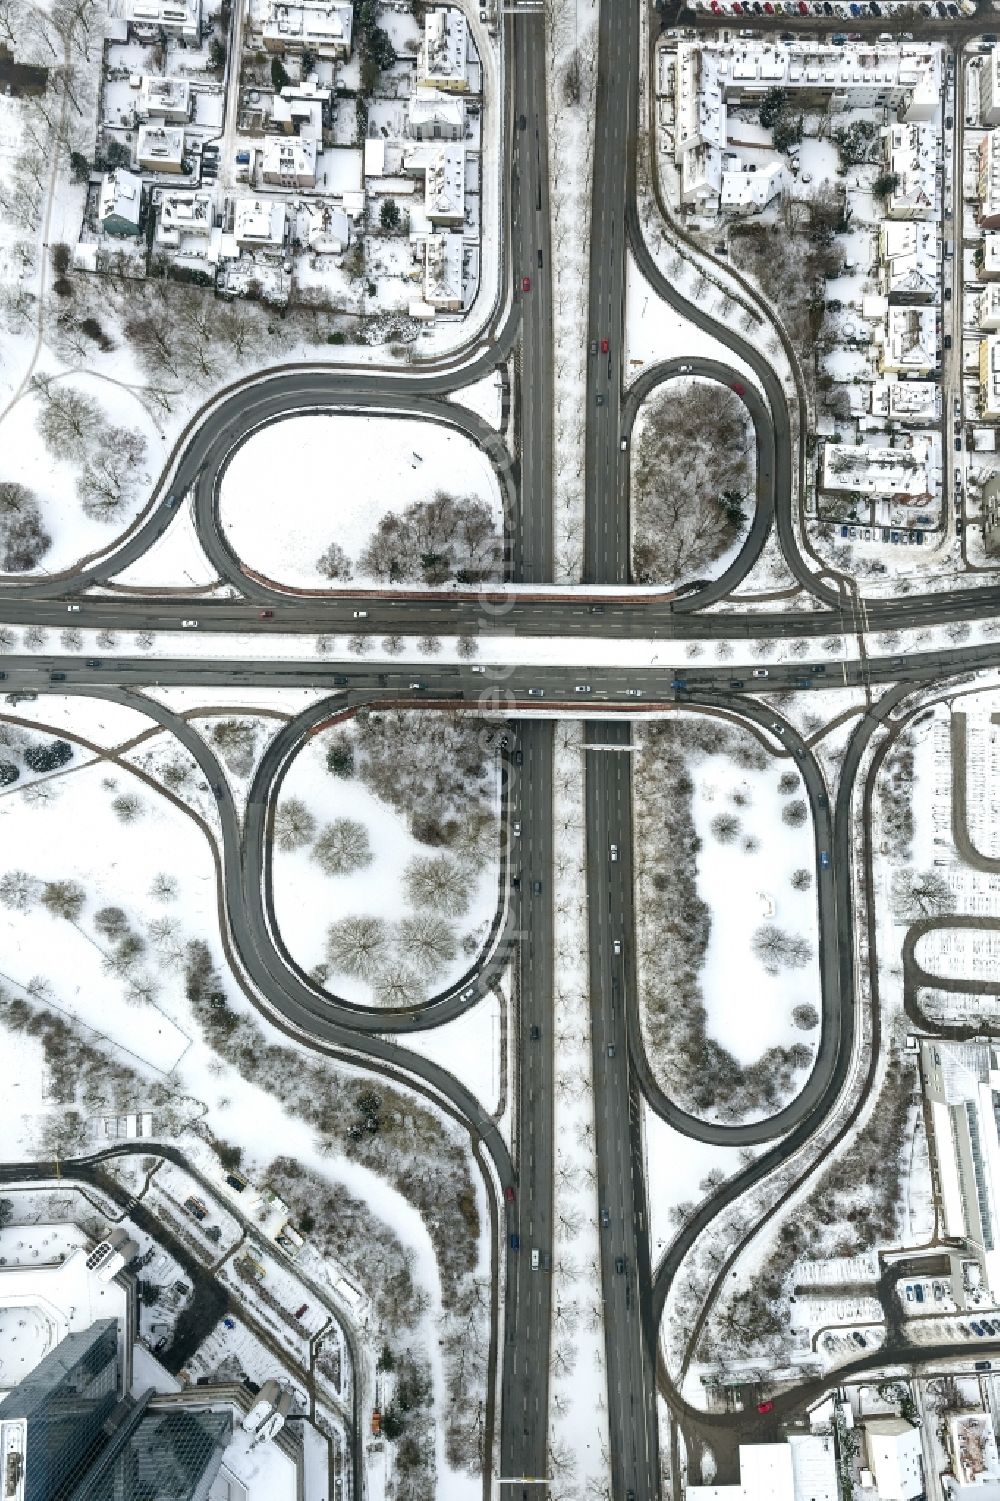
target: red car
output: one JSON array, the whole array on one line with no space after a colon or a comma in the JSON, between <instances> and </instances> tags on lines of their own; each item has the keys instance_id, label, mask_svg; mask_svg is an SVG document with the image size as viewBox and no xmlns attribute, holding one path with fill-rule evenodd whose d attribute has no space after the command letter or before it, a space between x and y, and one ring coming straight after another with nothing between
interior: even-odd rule
<instances>
[{"instance_id":1,"label":"red car","mask_svg":"<svg viewBox=\"0 0 1000 1501\"><path fill-rule=\"evenodd\" d=\"M262 609L259 613L259 618L264 619L273 618L274 613L273 609Z\"/></svg>"},{"instance_id":2,"label":"red car","mask_svg":"<svg viewBox=\"0 0 1000 1501\"><path fill-rule=\"evenodd\" d=\"M743 384L736 382L734 382L731 386L732 391L742 398L745 394L745 388Z\"/></svg>"},{"instance_id":3,"label":"red car","mask_svg":"<svg viewBox=\"0 0 1000 1501\"><path fill-rule=\"evenodd\" d=\"M806 3L806 0L799 0L798 9L800 15L809 15L809 7Z\"/></svg>"},{"instance_id":4,"label":"red car","mask_svg":"<svg viewBox=\"0 0 1000 1501\"><path fill-rule=\"evenodd\" d=\"M757 1410L759 1414L766 1414L771 1412L774 1407L774 1402L769 1400L767 1401L763 1401L757 1404Z\"/></svg>"},{"instance_id":5,"label":"red car","mask_svg":"<svg viewBox=\"0 0 1000 1501\"><path fill-rule=\"evenodd\" d=\"M515 1201L515 1191L512 1185L507 1185L504 1191L504 1195L506 1202L511 1203Z\"/></svg>"},{"instance_id":6,"label":"red car","mask_svg":"<svg viewBox=\"0 0 1000 1501\"><path fill-rule=\"evenodd\" d=\"M606 354L609 352L609 342L607 338L603 338L600 342L601 353Z\"/></svg>"},{"instance_id":7,"label":"red car","mask_svg":"<svg viewBox=\"0 0 1000 1501\"><path fill-rule=\"evenodd\" d=\"M526 275L522 277L522 292L530 292L531 288L531 280L530 276Z\"/></svg>"}]
</instances>

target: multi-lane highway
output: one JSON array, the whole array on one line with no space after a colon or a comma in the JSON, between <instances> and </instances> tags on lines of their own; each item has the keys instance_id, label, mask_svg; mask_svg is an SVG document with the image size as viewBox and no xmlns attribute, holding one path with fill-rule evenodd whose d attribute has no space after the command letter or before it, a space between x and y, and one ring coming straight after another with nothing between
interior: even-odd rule
<instances>
[{"instance_id":1,"label":"multi-lane highway","mask_svg":"<svg viewBox=\"0 0 1000 1501\"><path fill-rule=\"evenodd\" d=\"M5 691L91 693L135 705L189 748L216 795L222 837L221 901L228 951L247 992L297 1038L411 1081L463 1124L490 1157L503 1239L493 1254L505 1295L498 1371L501 1475L542 1481L547 1471L552 1197L553 986L552 737L548 714L605 714L587 719L586 792L589 951L598 1187L593 1209L600 1231L612 1493L616 1501L652 1501L660 1489L656 1383L689 1434L715 1425L685 1403L656 1358L658 1322L672 1281L699 1234L792 1152L817 1140L843 1094L857 1021L850 851L854 786L868 745L910 693L940 677L1000 667L1000 644L847 660L812 651L807 660L759 668L668 662L670 641L816 638L985 618L1000 608L1000 589L991 585L845 608L842 583L802 555L793 512L804 461L804 432L777 377L756 346L717 322L665 280L643 241L635 193L639 5L601 7L590 246L590 269L585 459L585 590L553 588L551 269L543 14L507 17L504 38L510 88L505 121L504 290L491 330L475 354L404 371L301 366L268 372L227 392L192 424L140 523L100 561L63 577L0 580L0 623L177 633L174 650L156 657L7 655ZM774 1118L746 1127L711 1126L680 1111L654 1077L643 1048L636 981L629 716L701 708L733 711L803 771L815 832L823 1023L814 1069L798 1097ZM287 764L307 735L329 714L367 701L450 707L504 704L502 878L491 942L468 975L424 1008L393 1013L350 1005L319 990L285 953L271 909L269 839L275 799ZM331 599L297 594L246 570L219 527L219 487L234 450L260 425L302 408L407 414L457 427L491 458L508 523L508 586L481 593L357 590ZM734 564L714 583L677 598L664 590L630 591L628 446L640 401L683 365L723 385L740 384L756 436L758 498L750 533ZM279 731L255 773L242 826L220 764L185 720L141 691L151 684L316 687L330 696ZM764 1153L697 1209L657 1268L650 1267L641 1101L681 1131L702 1141L768 1145ZM514 1130L511 1145L461 1080L405 1048L406 1033L438 1025L472 1006L506 969L510 977L516 1033ZM418 668L331 660L249 658L226 639L247 633L478 635L485 671L428 660ZM654 291L753 370L760 390L721 363L693 357L649 369L628 389L623 366L627 250ZM133 595L106 586L172 524L181 504L191 504L203 550L236 597L201 602ZM816 696L845 685L885 691L858 721L834 799L807 744L766 699L793 689ZM553 646L543 667L489 659L492 636L663 640L659 664L576 667ZM750 571L772 530L802 591L801 608L783 613L732 609L727 600ZM514 355L514 449L480 417L447 399ZM186 654L180 622L193 616L213 640L212 655Z\"/></svg>"}]
</instances>

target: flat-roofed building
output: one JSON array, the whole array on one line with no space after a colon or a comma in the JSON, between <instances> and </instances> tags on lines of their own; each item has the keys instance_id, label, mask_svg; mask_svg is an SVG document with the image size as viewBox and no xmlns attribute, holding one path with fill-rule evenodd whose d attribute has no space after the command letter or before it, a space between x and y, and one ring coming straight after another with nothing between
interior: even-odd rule
<instances>
[{"instance_id":1,"label":"flat-roofed building","mask_svg":"<svg viewBox=\"0 0 1000 1501\"><path fill-rule=\"evenodd\" d=\"M869 1466L875 1478L879 1501L919 1501L925 1494L920 1430L900 1417L868 1419L864 1426L865 1445Z\"/></svg>"},{"instance_id":2,"label":"flat-roofed building","mask_svg":"<svg viewBox=\"0 0 1000 1501\"><path fill-rule=\"evenodd\" d=\"M924 1093L929 1109L932 1151L937 1170L936 1185L943 1237L964 1242L979 1260L994 1299L1000 1295L1000 1225L997 1220L1000 1203L1000 1135L997 1128L1000 1109L1000 1062L996 1048L987 1043L965 1043L930 1040L921 1043L920 1058Z\"/></svg>"},{"instance_id":3,"label":"flat-roofed building","mask_svg":"<svg viewBox=\"0 0 1000 1501\"><path fill-rule=\"evenodd\" d=\"M201 41L201 0L126 0L126 20L131 31L142 40L157 41L161 33L180 39L189 44L196 45Z\"/></svg>"},{"instance_id":4,"label":"flat-roofed building","mask_svg":"<svg viewBox=\"0 0 1000 1501\"><path fill-rule=\"evenodd\" d=\"M154 119L174 124L182 124L190 120L192 107L191 84L185 79L159 77L154 75L142 75L136 106L137 117L141 120Z\"/></svg>"},{"instance_id":5,"label":"flat-roofed building","mask_svg":"<svg viewBox=\"0 0 1000 1501\"><path fill-rule=\"evenodd\" d=\"M1000 50L992 46L983 57L979 73L980 119L982 124L992 126L1000 123Z\"/></svg>"},{"instance_id":6,"label":"flat-roofed building","mask_svg":"<svg viewBox=\"0 0 1000 1501\"><path fill-rule=\"evenodd\" d=\"M267 185L301 188L314 188L316 184L317 149L315 140L297 137L271 136L265 139L261 153L261 180Z\"/></svg>"},{"instance_id":7,"label":"flat-roofed building","mask_svg":"<svg viewBox=\"0 0 1000 1501\"><path fill-rule=\"evenodd\" d=\"M157 124L148 124L139 128L136 146L136 159L139 166L151 172L177 174L183 172L183 161L185 133L182 127Z\"/></svg>"},{"instance_id":8,"label":"flat-roofed building","mask_svg":"<svg viewBox=\"0 0 1000 1501\"><path fill-rule=\"evenodd\" d=\"M307 50L326 60L342 60L350 57L352 41L353 7L344 0L272 0L261 29L261 39L264 47L271 52L302 52Z\"/></svg>"},{"instance_id":9,"label":"flat-roofed building","mask_svg":"<svg viewBox=\"0 0 1000 1501\"><path fill-rule=\"evenodd\" d=\"M978 177L979 223L985 229L1000 229L1000 132L991 131L985 134L979 142L978 153Z\"/></svg>"},{"instance_id":10,"label":"flat-roofed building","mask_svg":"<svg viewBox=\"0 0 1000 1501\"><path fill-rule=\"evenodd\" d=\"M899 180L886 201L886 213L890 219L928 219L934 214L936 198L936 176L940 135L932 124L921 122L902 122L891 126L885 133L885 159L887 171Z\"/></svg>"},{"instance_id":11,"label":"flat-roofed building","mask_svg":"<svg viewBox=\"0 0 1000 1501\"><path fill-rule=\"evenodd\" d=\"M210 191L199 190L186 192L163 192L159 202L159 213L155 238L157 243L169 248L178 248L185 237L209 238L212 234L214 211L214 194Z\"/></svg>"},{"instance_id":12,"label":"flat-roofed building","mask_svg":"<svg viewBox=\"0 0 1000 1501\"><path fill-rule=\"evenodd\" d=\"M865 497L896 500L905 504L930 497L930 444L928 439L917 439L911 436L904 446L890 448L828 442L824 443L820 488L831 493L845 492Z\"/></svg>"},{"instance_id":13,"label":"flat-roofed building","mask_svg":"<svg viewBox=\"0 0 1000 1501\"><path fill-rule=\"evenodd\" d=\"M979 342L979 414L981 418L991 421L1000 420L1000 334L990 334Z\"/></svg>"},{"instance_id":14,"label":"flat-roofed building","mask_svg":"<svg viewBox=\"0 0 1000 1501\"><path fill-rule=\"evenodd\" d=\"M237 199L234 209L233 233L238 247L242 250L262 249L272 251L279 251L284 247L287 212L285 202L275 199L247 196Z\"/></svg>"},{"instance_id":15,"label":"flat-roofed building","mask_svg":"<svg viewBox=\"0 0 1000 1501\"><path fill-rule=\"evenodd\" d=\"M424 240L424 300L437 310L462 310L462 275L464 248L461 235L452 234L430 234Z\"/></svg>"}]
</instances>

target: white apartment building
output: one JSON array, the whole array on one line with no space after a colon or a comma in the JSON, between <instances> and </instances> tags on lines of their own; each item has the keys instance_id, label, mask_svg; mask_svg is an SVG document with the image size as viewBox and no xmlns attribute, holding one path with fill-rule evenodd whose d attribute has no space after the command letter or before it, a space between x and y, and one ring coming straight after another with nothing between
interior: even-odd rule
<instances>
[{"instance_id":1,"label":"white apartment building","mask_svg":"<svg viewBox=\"0 0 1000 1501\"><path fill-rule=\"evenodd\" d=\"M464 222L464 199L466 160L464 147L452 145L430 146L424 145L406 150L403 160L405 170L412 175L423 175L425 184L424 207L429 221L436 226L461 226Z\"/></svg>"},{"instance_id":2,"label":"white apartment building","mask_svg":"<svg viewBox=\"0 0 1000 1501\"><path fill-rule=\"evenodd\" d=\"M876 1482L879 1501L917 1501L925 1495L920 1430L899 1417L868 1419L864 1426L865 1445L869 1465Z\"/></svg>"},{"instance_id":3,"label":"white apartment building","mask_svg":"<svg viewBox=\"0 0 1000 1501\"><path fill-rule=\"evenodd\" d=\"M189 192L164 192L160 198L156 234L156 243L177 250L183 238L189 236L208 239L212 233L214 205L214 195L211 191L200 190Z\"/></svg>"},{"instance_id":4,"label":"white apartment building","mask_svg":"<svg viewBox=\"0 0 1000 1501\"><path fill-rule=\"evenodd\" d=\"M143 121L153 119L172 124L184 124L191 119L192 102L190 81L184 79L160 77L153 75L143 75L140 82L136 105L136 116Z\"/></svg>"},{"instance_id":5,"label":"white apartment building","mask_svg":"<svg viewBox=\"0 0 1000 1501\"><path fill-rule=\"evenodd\" d=\"M161 32L195 46L201 41L201 0L126 0L126 20L132 33L142 40L157 41Z\"/></svg>"},{"instance_id":6,"label":"white apartment building","mask_svg":"<svg viewBox=\"0 0 1000 1501\"><path fill-rule=\"evenodd\" d=\"M887 221L882 224L879 235L880 281L882 291L891 298L900 295L926 302L936 297L938 284L939 237L937 224L915 220Z\"/></svg>"},{"instance_id":7,"label":"white apartment building","mask_svg":"<svg viewBox=\"0 0 1000 1501\"><path fill-rule=\"evenodd\" d=\"M461 97L435 88L422 88L418 87L409 98L407 108L407 131L412 138L420 140L462 140L465 130L465 105Z\"/></svg>"},{"instance_id":8,"label":"white apartment building","mask_svg":"<svg viewBox=\"0 0 1000 1501\"><path fill-rule=\"evenodd\" d=\"M284 246L286 223L286 206L283 201L267 198L263 199L246 196L237 199L235 203L233 233L237 246L241 251L259 249L270 251L280 251Z\"/></svg>"},{"instance_id":9,"label":"white apartment building","mask_svg":"<svg viewBox=\"0 0 1000 1501\"><path fill-rule=\"evenodd\" d=\"M764 166L748 166L737 157L727 158L722 172L720 202L722 208L735 213L744 212L759 212L773 199L779 196L789 183L789 174L781 163L772 162Z\"/></svg>"},{"instance_id":10,"label":"white apartment building","mask_svg":"<svg viewBox=\"0 0 1000 1501\"><path fill-rule=\"evenodd\" d=\"M984 420L1000 421L1000 334L990 334L980 341L979 354L979 414ZM998 1293L1000 1293L1000 1283L998 1283Z\"/></svg>"},{"instance_id":11,"label":"white apartment building","mask_svg":"<svg viewBox=\"0 0 1000 1501\"><path fill-rule=\"evenodd\" d=\"M934 125L913 121L894 124L885 133L885 159L887 171L899 179L898 186L886 200L886 214L891 219L927 219L934 214L936 195L936 172L940 136Z\"/></svg>"},{"instance_id":12,"label":"white apartment building","mask_svg":"<svg viewBox=\"0 0 1000 1501\"><path fill-rule=\"evenodd\" d=\"M785 1443L743 1444L739 1445L740 1481L735 1485L689 1485L686 1490L687 1501L839 1501L839 1488L833 1438L828 1435L802 1434L790 1436Z\"/></svg>"},{"instance_id":13,"label":"white apartment building","mask_svg":"<svg viewBox=\"0 0 1000 1501\"><path fill-rule=\"evenodd\" d=\"M980 140L978 151L978 179L979 223L985 229L1000 229L1000 133L990 131Z\"/></svg>"},{"instance_id":14,"label":"white apartment building","mask_svg":"<svg viewBox=\"0 0 1000 1501\"><path fill-rule=\"evenodd\" d=\"M1000 53L994 46L983 57L979 75L980 105L980 120L983 125L993 126L1000 123Z\"/></svg>"},{"instance_id":15,"label":"white apartment building","mask_svg":"<svg viewBox=\"0 0 1000 1501\"><path fill-rule=\"evenodd\" d=\"M424 31L417 63L416 82L419 87L428 87L448 92L464 92L468 90L467 67L467 22L463 12L452 8L440 8L426 11L424 17Z\"/></svg>"},{"instance_id":16,"label":"white apartment building","mask_svg":"<svg viewBox=\"0 0 1000 1501\"><path fill-rule=\"evenodd\" d=\"M995 332L1000 330L1000 284L993 282L987 286L978 298L978 315L979 327L985 332Z\"/></svg>"},{"instance_id":17,"label":"white apartment building","mask_svg":"<svg viewBox=\"0 0 1000 1501\"><path fill-rule=\"evenodd\" d=\"M682 203L704 210L718 209L721 194L722 154L728 143L727 108L741 104L754 106L770 88L780 87L799 97L803 106L828 105L834 111L851 107L884 107L896 110L904 123L933 120L939 106L942 68L940 48L911 42L891 48L872 42L840 47L804 40L784 45L742 38L735 42L696 41L679 43L674 74L675 161L680 168Z\"/></svg>"},{"instance_id":18,"label":"white apartment building","mask_svg":"<svg viewBox=\"0 0 1000 1501\"><path fill-rule=\"evenodd\" d=\"M880 372L916 376L928 376L937 368L937 331L936 314L933 307L890 307L887 314L880 357Z\"/></svg>"},{"instance_id":19,"label":"white apartment building","mask_svg":"<svg viewBox=\"0 0 1000 1501\"><path fill-rule=\"evenodd\" d=\"M991 280L1000 279L1000 234L987 232L982 236L977 253L977 273L983 280Z\"/></svg>"},{"instance_id":20,"label":"white apartment building","mask_svg":"<svg viewBox=\"0 0 1000 1501\"><path fill-rule=\"evenodd\" d=\"M826 492L854 494L870 498L896 500L905 503L930 497L930 439L909 438L905 447L880 447L826 442L824 446L820 488Z\"/></svg>"},{"instance_id":21,"label":"white apartment building","mask_svg":"<svg viewBox=\"0 0 1000 1501\"><path fill-rule=\"evenodd\" d=\"M461 311L462 305L462 278L464 247L461 235L440 233L426 236L423 242L424 268L423 294L426 303L437 310Z\"/></svg>"},{"instance_id":22,"label":"white apartment building","mask_svg":"<svg viewBox=\"0 0 1000 1501\"><path fill-rule=\"evenodd\" d=\"M177 174L182 172L185 134L183 128L156 123L142 126L138 131L136 147L136 159L139 166L151 172Z\"/></svg>"},{"instance_id":23,"label":"white apartment building","mask_svg":"<svg viewBox=\"0 0 1000 1501\"><path fill-rule=\"evenodd\" d=\"M871 412L873 416L904 425L933 426L938 422L940 415L939 388L934 381L917 379L902 379L889 378L874 381L871 386Z\"/></svg>"},{"instance_id":24,"label":"white apartment building","mask_svg":"<svg viewBox=\"0 0 1000 1501\"><path fill-rule=\"evenodd\" d=\"M261 30L262 45L269 51L301 52L307 49L324 59L347 59L351 54L353 15L352 5L344 0L271 0Z\"/></svg>"},{"instance_id":25,"label":"white apartment building","mask_svg":"<svg viewBox=\"0 0 1000 1501\"><path fill-rule=\"evenodd\" d=\"M296 136L267 136L261 149L261 181L268 185L292 188L309 189L316 187L317 148L315 140Z\"/></svg>"}]
</instances>

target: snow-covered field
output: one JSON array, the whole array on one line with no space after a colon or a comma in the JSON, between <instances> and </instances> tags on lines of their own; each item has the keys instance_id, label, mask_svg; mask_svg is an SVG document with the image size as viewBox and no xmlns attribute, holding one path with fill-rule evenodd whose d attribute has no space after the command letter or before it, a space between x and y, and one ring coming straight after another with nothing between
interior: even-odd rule
<instances>
[{"instance_id":1,"label":"snow-covered field","mask_svg":"<svg viewBox=\"0 0 1000 1501\"><path fill-rule=\"evenodd\" d=\"M332 742L344 737L358 745L357 725L351 721L312 737L292 761L281 788L278 811L299 799L316 821L308 839L293 849L282 849L278 838L274 848L273 891L276 922L287 950L301 967L312 972L322 965L321 980L336 995L356 1004L414 1005L451 985L471 967L488 934L498 901L499 848L496 832L472 846L459 834L444 847L417 839L405 814L365 785L359 775L333 776L325 763ZM328 875L315 856L324 830L347 820L361 826L367 850L340 873ZM344 948L329 948L328 926L355 919L370 920L379 927L375 956L352 974L343 968ZM452 891L443 906L417 903L409 880L413 867L430 861L440 865ZM499 811L499 785L493 784L494 821ZM422 734L418 718L414 715L413 737Z\"/></svg>"},{"instance_id":2,"label":"snow-covered field","mask_svg":"<svg viewBox=\"0 0 1000 1501\"><path fill-rule=\"evenodd\" d=\"M694 772L693 817L702 843L697 858L699 892L712 908L712 927L701 982L708 1015L707 1030L743 1064L753 1063L771 1046L790 1046L811 1036L791 1024L793 1007L805 1003L820 1007L818 964L813 960L801 967L770 974L754 950L753 937L762 924L770 924L807 943L814 957L819 936L814 881L802 890L794 890L791 877L798 868L812 873L815 865L811 817L795 828L782 819L782 809L805 798L800 778L797 790L785 796L777 789L780 777L794 769L791 761L773 762L763 771L743 770L725 756L707 757ZM733 843L722 843L711 830L719 815L737 817L741 828Z\"/></svg>"},{"instance_id":3,"label":"snow-covered field","mask_svg":"<svg viewBox=\"0 0 1000 1501\"><path fill-rule=\"evenodd\" d=\"M473 495L491 508L497 529L503 531L503 508L498 484L488 458L461 433L434 422L384 416L312 415L287 418L262 428L238 449L222 479L219 506L222 527L229 543L247 567L281 583L310 588L332 587L316 563L332 542L342 548L353 564L351 583L361 586L375 581L360 568L360 557L384 514L401 515L411 503L430 500L439 489L455 496Z\"/></svg>"}]
</instances>

